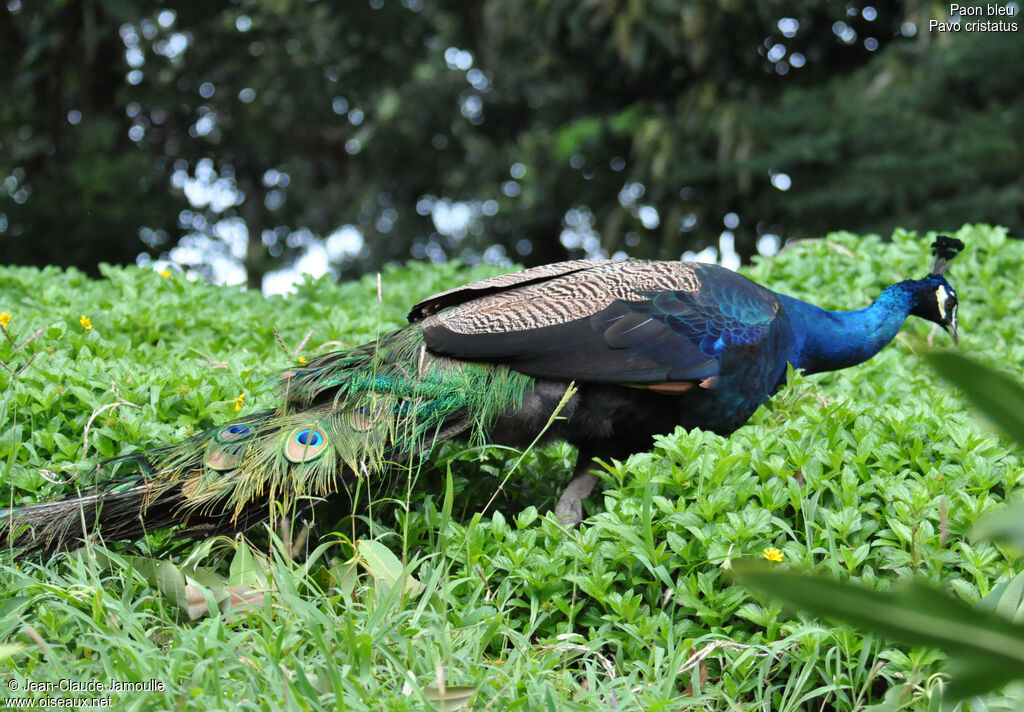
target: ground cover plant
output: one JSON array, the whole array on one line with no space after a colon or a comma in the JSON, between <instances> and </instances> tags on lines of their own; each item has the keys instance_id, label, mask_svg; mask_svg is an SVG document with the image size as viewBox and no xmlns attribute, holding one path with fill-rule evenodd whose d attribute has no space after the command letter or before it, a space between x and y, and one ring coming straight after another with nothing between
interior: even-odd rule
<instances>
[{"instance_id":1,"label":"ground cover plant","mask_svg":"<svg viewBox=\"0 0 1024 712\"><path fill-rule=\"evenodd\" d=\"M1011 688L1011 695L1004 702L1016 709L1024 708L1024 684L1008 684L1024 682L1024 571L1000 583L973 607L934 587L915 582L904 583L890 591L874 590L848 582L767 567L748 561L741 563L740 581L775 597L796 609L847 621L890 640L935 647L950 657L944 671L949 681L946 694L938 687L928 706L948 710L964 699ZM1024 383L959 353L948 350L927 352L926 359L941 374L966 394L982 415L1018 445L1024 445ZM1024 554L1024 499L1019 499L978 521L969 535L972 540L994 539L1013 543ZM894 688L887 695L888 708L896 708L908 689Z\"/></svg>"},{"instance_id":2,"label":"ground cover plant","mask_svg":"<svg viewBox=\"0 0 1024 712\"><path fill-rule=\"evenodd\" d=\"M898 646L848 625L798 616L732 580L731 568L752 558L885 590L902 581L925 581L972 605L1021 570L1012 546L968 536L973 524L1024 487L1017 447L979 424L962 396L923 364L919 353L949 337L914 319L892 345L862 367L806 378L793 374L787 387L729 440L704 432L671 432L625 462L609 462L583 527L566 531L549 513L572 466L573 452L560 444L518 452L446 446L421 468L394 476L389 498L378 490L372 505L353 512L319 511L317 534L306 537L301 521L242 540L175 541L166 531L135 545L89 546L75 554L38 562L11 557L0 563L0 696L109 696L119 709L456 709L590 709L862 709L889 699L890 707L927 708L941 679L942 655L931 649ZM0 338L0 507L45 500L90 484L89 467L101 459L174 440L236 416L274 406L276 374L321 352L367 341L402 323L407 307L429 293L496 273L497 269L413 264L353 283L308 282L289 300L192 283L180 275L111 267L98 282L73 271L0 268L0 311L9 340ZM890 242L843 233L799 243L745 271L766 286L831 308L860 308L890 282L923 276L930 261L927 237L897 232ZM969 245L948 276L960 295L961 348L1019 379L1024 373L1023 246L1000 229L968 225L955 234ZM65 680L106 685L101 692L28 691L29 684ZM162 688L110 691L114 683ZM979 708L1001 704L993 698L967 703Z\"/></svg>"}]
</instances>

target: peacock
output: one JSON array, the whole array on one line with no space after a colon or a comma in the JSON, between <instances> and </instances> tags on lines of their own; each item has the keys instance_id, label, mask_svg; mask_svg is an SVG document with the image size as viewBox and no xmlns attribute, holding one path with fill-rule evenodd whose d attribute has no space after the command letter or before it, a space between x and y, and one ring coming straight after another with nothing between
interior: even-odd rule
<instances>
[{"instance_id":1,"label":"peacock","mask_svg":"<svg viewBox=\"0 0 1024 712\"><path fill-rule=\"evenodd\" d=\"M595 458L621 458L650 447L652 436L680 425L728 435L744 424L785 382L788 364L809 374L846 368L864 362L890 343L910 314L940 325L957 341L957 294L944 277L949 262L965 247L960 240L940 235L931 246L935 262L926 278L892 283L868 308L833 312L771 290L719 265L685 261L571 260L486 279L428 297L411 308L408 325L360 347L325 354L280 376L280 407L220 425L181 442L100 463L103 485L65 500L0 511L13 547L43 552L64 549L99 532L107 541L138 538L146 531L183 524L186 535L239 532L273 517L277 510L350 491L361 478L381 477L450 439L525 447L537 440L564 439L579 449L575 476L557 503L555 514L570 525L582 521L582 502L598 480L590 471Z\"/></svg>"}]
</instances>

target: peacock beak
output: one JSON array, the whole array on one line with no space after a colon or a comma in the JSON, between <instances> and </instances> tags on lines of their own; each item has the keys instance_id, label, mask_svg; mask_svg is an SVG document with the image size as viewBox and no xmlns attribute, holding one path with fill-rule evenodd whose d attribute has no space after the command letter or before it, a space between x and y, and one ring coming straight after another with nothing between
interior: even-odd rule
<instances>
[{"instance_id":1,"label":"peacock beak","mask_svg":"<svg viewBox=\"0 0 1024 712\"><path fill-rule=\"evenodd\" d=\"M958 344L958 329L957 322L954 320L944 325L944 327L951 336L955 344L959 345Z\"/></svg>"}]
</instances>

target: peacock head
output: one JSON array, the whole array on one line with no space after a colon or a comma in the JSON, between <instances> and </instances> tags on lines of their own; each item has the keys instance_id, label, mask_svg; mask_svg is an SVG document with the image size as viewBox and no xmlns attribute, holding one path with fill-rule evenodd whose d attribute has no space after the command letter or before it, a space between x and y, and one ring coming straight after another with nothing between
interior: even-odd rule
<instances>
[{"instance_id":1,"label":"peacock head","mask_svg":"<svg viewBox=\"0 0 1024 712\"><path fill-rule=\"evenodd\" d=\"M957 317L958 301L956 292L943 276L950 262L964 247L964 243L958 239L943 235L938 237L932 245L932 252L935 258L930 275L920 282L921 286L917 293L917 298L911 314L931 321L943 327L952 337L955 343L958 342L958 330Z\"/></svg>"}]
</instances>

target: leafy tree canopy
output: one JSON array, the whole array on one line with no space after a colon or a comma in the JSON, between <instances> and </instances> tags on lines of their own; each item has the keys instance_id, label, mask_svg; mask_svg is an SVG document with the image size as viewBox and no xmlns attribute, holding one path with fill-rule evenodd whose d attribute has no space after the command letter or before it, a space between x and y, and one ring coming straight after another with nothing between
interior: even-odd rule
<instances>
[{"instance_id":1,"label":"leafy tree canopy","mask_svg":"<svg viewBox=\"0 0 1024 712\"><path fill-rule=\"evenodd\" d=\"M176 3L173 9L153 0L71 0L65 4L10 1L1 23L0 126L0 260L17 263L94 265L162 255L181 241L174 259L221 279L247 271L252 287L275 265L314 248L340 273L360 272L412 257L541 263L586 254L626 252L640 257L677 258L682 251L717 243L724 230L744 256L765 236L802 237L838 228L887 233L896 225L928 230L980 219L1021 228L1024 184L1019 168L1024 148L1024 46L1015 32L937 32L928 23L949 9L941 4L746 0L629 2L374 0L334 4L295 0Z\"/></svg>"}]
</instances>

